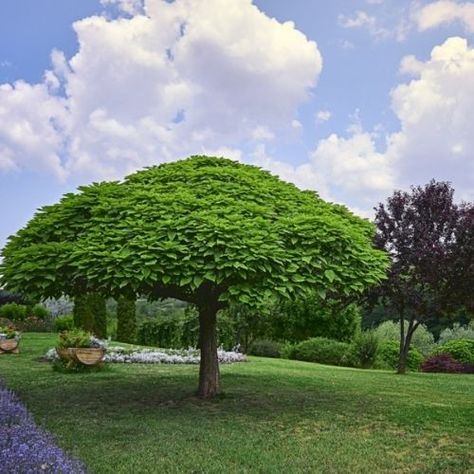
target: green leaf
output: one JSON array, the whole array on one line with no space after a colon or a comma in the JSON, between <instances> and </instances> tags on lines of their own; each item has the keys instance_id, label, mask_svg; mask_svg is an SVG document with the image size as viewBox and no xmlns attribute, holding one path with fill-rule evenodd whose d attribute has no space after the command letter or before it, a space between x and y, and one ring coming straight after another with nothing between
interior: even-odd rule
<instances>
[{"instance_id":1,"label":"green leaf","mask_svg":"<svg viewBox=\"0 0 474 474\"><path fill-rule=\"evenodd\" d=\"M327 279L332 283L336 277L336 275L333 270L329 269L327 270L325 270L324 274Z\"/></svg>"},{"instance_id":2,"label":"green leaf","mask_svg":"<svg viewBox=\"0 0 474 474\"><path fill-rule=\"evenodd\" d=\"M320 289L318 289L317 292L318 296L322 299L326 299L327 293L326 295L326 290Z\"/></svg>"}]
</instances>

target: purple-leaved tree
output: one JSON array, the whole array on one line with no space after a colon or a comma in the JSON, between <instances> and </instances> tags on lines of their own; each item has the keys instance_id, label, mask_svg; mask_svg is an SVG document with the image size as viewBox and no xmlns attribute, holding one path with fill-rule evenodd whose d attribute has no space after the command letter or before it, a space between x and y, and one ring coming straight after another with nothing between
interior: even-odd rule
<instances>
[{"instance_id":1,"label":"purple-leaved tree","mask_svg":"<svg viewBox=\"0 0 474 474\"><path fill-rule=\"evenodd\" d=\"M395 191L385 204L381 203L375 208L377 232L375 239L376 246L387 251L391 258L391 266L388 279L376 290L377 295L382 303L395 309L400 321L400 352L398 372L405 373L407 357L413 335L417 328L421 323L447 316L459 309L474 310L474 301L472 290L474 283L474 207L472 203L455 204L453 198L454 190L449 183L432 181L428 185L411 187L411 192Z\"/></svg>"}]
</instances>

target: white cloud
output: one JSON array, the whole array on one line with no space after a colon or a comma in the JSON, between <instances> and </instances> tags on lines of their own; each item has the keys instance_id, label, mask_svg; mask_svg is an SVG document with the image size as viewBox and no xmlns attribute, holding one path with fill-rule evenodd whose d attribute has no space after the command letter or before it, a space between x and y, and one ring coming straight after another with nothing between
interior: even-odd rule
<instances>
[{"instance_id":1,"label":"white cloud","mask_svg":"<svg viewBox=\"0 0 474 474\"><path fill-rule=\"evenodd\" d=\"M136 15L143 12L144 4L143 0L100 0L101 4L106 7L110 5L116 5L119 10L129 15Z\"/></svg>"},{"instance_id":2,"label":"white cloud","mask_svg":"<svg viewBox=\"0 0 474 474\"><path fill-rule=\"evenodd\" d=\"M316 119L317 123L321 123L326 122L330 119L332 115L330 111L328 110L321 110L316 113Z\"/></svg>"},{"instance_id":3,"label":"white cloud","mask_svg":"<svg viewBox=\"0 0 474 474\"><path fill-rule=\"evenodd\" d=\"M474 49L468 46L466 39L453 37L433 49L429 60L419 65L417 77L407 84L401 84L392 91L392 108L401 121L401 131L391 136L388 152L400 159L399 167L401 174L415 183L423 183L431 178L451 180L462 196L472 199L474 195L474 136L471 129L474 117Z\"/></svg>"},{"instance_id":4,"label":"white cloud","mask_svg":"<svg viewBox=\"0 0 474 474\"><path fill-rule=\"evenodd\" d=\"M327 138L319 141L315 149L312 153L310 163L314 174L326 183L325 187L328 191L328 197L339 202L347 202L365 209L392 190L395 183L393 169L393 164L389 157L377 151L373 136L366 132L355 132L346 139L333 133Z\"/></svg>"},{"instance_id":5,"label":"white cloud","mask_svg":"<svg viewBox=\"0 0 474 474\"><path fill-rule=\"evenodd\" d=\"M382 131L376 126L373 133L364 132L357 109L352 116L347 138L333 134L318 142L307 163L291 167L271 160L264 154L261 160L266 167L305 188L320 190L323 197L339 202L349 203L352 209L359 214L369 216L369 209L377 202L386 198L394 188L426 183L431 179L451 181L457 192L458 199L474 200L474 135L472 131L474 116L474 49L470 47L465 39L454 37L435 47L427 61L420 61L413 57L402 59L401 70L415 76L410 82L400 84L391 91L392 107L400 122L400 131L385 136L385 145L378 142Z\"/></svg>"},{"instance_id":6,"label":"white cloud","mask_svg":"<svg viewBox=\"0 0 474 474\"><path fill-rule=\"evenodd\" d=\"M253 139L258 141L265 140L271 140L275 138L275 136L273 132L267 127L263 126L257 126L252 132L252 137Z\"/></svg>"},{"instance_id":7,"label":"white cloud","mask_svg":"<svg viewBox=\"0 0 474 474\"><path fill-rule=\"evenodd\" d=\"M461 22L468 33L474 33L474 3L470 2L458 2L451 0L439 0L428 4L415 10L413 17L418 27L419 31L424 31L445 24L450 24L456 22Z\"/></svg>"},{"instance_id":8,"label":"white cloud","mask_svg":"<svg viewBox=\"0 0 474 474\"><path fill-rule=\"evenodd\" d=\"M68 60L58 51L52 53L52 70L46 72L44 84L24 85L16 89L4 84L1 114L16 117L17 123L33 130L36 141L35 152L30 154L21 153L27 140L20 137L6 139L8 127L2 119L0 127L2 168L47 168L59 175L99 178L119 177L137 168L157 162L175 159L205 149L236 150L242 141L269 139L294 132L296 111L315 85L322 67L322 61L316 43L310 41L290 22L282 23L268 17L248 0L177 0L171 3L163 0L146 0L143 14L136 14L140 2L122 0L114 3L134 17L114 19L97 16L86 18L74 24L80 47L76 55Z\"/></svg>"},{"instance_id":9,"label":"white cloud","mask_svg":"<svg viewBox=\"0 0 474 474\"><path fill-rule=\"evenodd\" d=\"M419 75L422 71L424 66L423 62L418 60L414 55L408 55L403 57L400 63L399 72L400 74L415 75Z\"/></svg>"},{"instance_id":10,"label":"white cloud","mask_svg":"<svg viewBox=\"0 0 474 474\"><path fill-rule=\"evenodd\" d=\"M67 129L67 116L63 99L50 96L47 87L41 84L32 86L22 81L18 81L12 85L4 84L0 85L0 171L17 170L27 167L36 171L46 169L54 174L60 179L64 179L64 171L61 165L62 136Z\"/></svg>"},{"instance_id":11,"label":"white cloud","mask_svg":"<svg viewBox=\"0 0 474 474\"><path fill-rule=\"evenodd\" d=\"M339 15L338 20L340 26L344 28L355 29L366 29L369 33L371 35L379 39L386 38L391 35L391 31L384 27L380 26L378 21L375 16L371 15L364 11L359 10L352 16Z\"/></svg>"},{"instance_id":12,"label":"white cloud","mask_svg":"<svg viewBox=\"0 0 474 474\"><path fill-rule=\"evenodd\" d=\"M308 189L318 191L322 197L329 198L329 193L323 178L317 175L311 163L306 163L296 166L292 164L276 159L268 154L264 144L258 144L253 152L250 156L252 164L256 165L268 170L277 175L285 181L293 183L302 189Z\"/></svg>"},{"instance_id":13,"label":"white cloud","mask_svg":"<svg viewBox=\"0 0 474 474\"><path fill-rule=\"evenodd\" d=\"M223 157L233 160L238 161L242 161L243 153L241 149L222 146L218 148L209 148L203 147L201 150L202 154L204 154L208 156Z\"/></svg>"}]
</instances>

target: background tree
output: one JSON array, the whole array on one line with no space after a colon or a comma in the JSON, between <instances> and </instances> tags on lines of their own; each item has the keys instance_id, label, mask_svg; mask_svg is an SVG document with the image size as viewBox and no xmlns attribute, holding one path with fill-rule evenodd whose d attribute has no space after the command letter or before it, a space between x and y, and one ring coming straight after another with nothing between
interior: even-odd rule
<instances>
[{"instance_id":1,"label":"background tree","mask_svg":"<svg viewBox=\"0 0 474 474\"><path fill-rule=\"evenodd\" d=\"M459 310L460 303L461 305L460 316L464 315L465 319L461 323L468 323L467 319L474 319L474 203L463 203L458 209L458 219L455 231L454 248L451 254L451 260L448 268L449 274L447 278L448 287L447 292L450 297L450 301L453 311Z\"/></svg>"},{"instance_id":2,"label":"background tree","mask_svg":"<svg viewBox=\"0 0 474 474\"><path fill-rule=\"evenodd\" d=\"M349 304L333 299L322 300L315 295L311 295L305 298L299 298L294 301L283 301L273 308L269 336L275 340L297 342L313 337L324 337L347 342L351 340L356 332L360 327L361 317L357 304Z\"/></svg>"},{"instance_id":3,"label":"background tree","mask_svg":"<svg viewBox=\"0 0 474 474\"><path fill-rule=\"evenodd\" d=\"M22 304L26 304L27 303L24 298L20 295L17 295L7 291L0 289L0 306L10 303Z\"/></svg>"},{"instance_id":4,"label":"background tree","mask_svg":"<svg viewBox=\"0 0 474 474\"><path fill-rule=\"evenodd\" d=\"M117 303L117 340L123 342L131 343L135 342L136 330L136 302L134 298L123 296L118 298Z\"/></svg>"},{"instance_id":5,"label":"background tree","mask_svg":"<svg viewBox=\"0 0 474 474\"><path fill-rule=\"evenodd\" d=\"M3 251L2 280L8 289L46 296L75 295L92 291L117 297L123 294L141 294L153 299L172 297L195 305L198 311L201 359L198 395L210 398L220 391L216 333L217 313L233 301L252 304L275 294L282 298L290 298L314 291L323 299L333 293L348 295L361 292L384 277L387 264L386 254L372 247L374 227L367 221L354 216L345 207L324 202L315 192L303 191L258 168L226 159L197 156L189 159L150 168L130 175L123 182L101 183L79 188L78 194L66 194L58 204L41 209L27 226L10 239Z\"/></svg>"},{"instance_id":6,"label":"background tree","mask_svg":"<svg viewBox=\"0 0 474 474\"><path fill-rule=\"evenodd\" d=\"M73 313L74 325L87 331L93 333L96 337L103 338L107 337L107 320L106 301L104 297L96 293L85 293L75 297L74 302Z\"/></svg>"},{"instance_id":7,"label":"background tree","mask_svg":"<svg viewBox=\"0 0 474 474\"><path fill-rule=\"evenodd\" d=\"M375 221L377 228L375 242L377 247L386 250L391 257L392 263L388 279L374 292L381 302L395 311L400 322L400 342L399 373L404 373L406 369L406 360L413 334L421 323L437 321L453 312L455 308L464 307L473 298L463 281L472 281L472 259L470 264L463 263L466 256L472 257L472 206L465 205L461 209L453 201L453 190L449 183L432 181L425 186L412 187L411 192L395 191L385 204L378 204ZM454 290L457 296L453 298Z\"/></svg>"}]
</instances>

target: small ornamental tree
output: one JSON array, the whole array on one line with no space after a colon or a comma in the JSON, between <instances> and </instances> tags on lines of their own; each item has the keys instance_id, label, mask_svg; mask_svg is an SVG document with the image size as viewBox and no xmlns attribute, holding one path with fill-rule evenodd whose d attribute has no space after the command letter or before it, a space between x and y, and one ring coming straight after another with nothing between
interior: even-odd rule
<instances>
[{"instance_id":1,"label":"small ornamental tree","mask_svg":"<svg viewBox=\"0 0 474 474\"><path fill-rule=\"evenodd\" d=\"M382 302L394 309L400 321L400 352L398 372L405 373L408 353L414 333L421 323L429 323L450 315L456 316L456 309L470 307L474 304L472 293L474 274L473 247L474 223L474 210L471 204L456 205L453 200L454 191L449 183L432 181L425 186L412 187L411 192L396 191L387 201L376 208L376 220L377 232L375 240L376 246L388 252L392 262L388 279L374 291Z\"/></svg>"},{"instance_id":2,"label":"small ornamental tree","mask_svg":"<svg viewBox=\"0 0 474 474\"><path fill-rule=\"evenodd\" d=\"M134 173L121 182L101 183L79 188L79 193L65 195L58 204L42 208L26 226L10 239L3 251L2 281L8 290L43 296L76 295L92 290L118 298L122 294L140 294L152 299L172 297L195 305L198 311L201 358L198 395L205 398L216 395L220 387L216 335L217 312L233 301L252 304L275 294L282 298L290 298L314 291L323 299L333 293L349 295L361 292L384 277L388 262L385 252L372 248L374 228L369 222L355 216L342 206L324 202L315 192L303 191L256 167L221 158L196 156L185 160L165 164Z\"/></svg>"}]
</instances>

